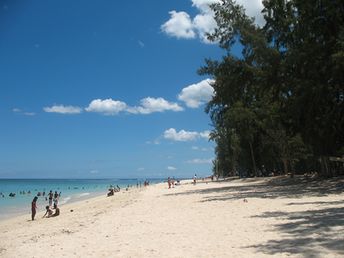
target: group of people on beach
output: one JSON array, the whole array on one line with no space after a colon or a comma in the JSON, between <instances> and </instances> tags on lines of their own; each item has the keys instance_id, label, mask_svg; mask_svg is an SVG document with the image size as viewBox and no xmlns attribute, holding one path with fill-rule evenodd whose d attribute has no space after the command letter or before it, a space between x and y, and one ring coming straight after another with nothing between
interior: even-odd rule
<instances>
[{"instance_id":1,"label":"group of people on beach","mask_svg":"<svg viewBox=\"0 0 344 258\"><path fill-rule=\"evenodd\" d=\"M120 190L120 188L117 184L115 188L115 186L110 185L110 189L109 187L107 195L109 198L109 196L113 196L115 192L119 192Z\"/></svg>"},{"instance_id":2,"label":"group of people on beach","mask_svg":"<svg viewBox=\"0 0 344 258\"><path fill-rule=\"evenodd\" d=\"M167 181L169 190L170 188L174 188L175 185L180 185L180 180L175 180L174 178L168 177Z\"/></svg>"},{"instance_id":3,"label":"group of people on beach","mask_svg":"<svg viewBox=\"0 0 344 258\"><path fill-rule=\"evenodd\" d=\"M59 216L60 212L58 205L59 197L61 196L61 192L59 193L58 194L56 190L54 194L51 189L49 193L48 192L48 197L46 197L45 201L49 201L48 204L50 204L46 206L46 212L43 217L48 217L46 218L52 217ZM34 221L37 210L37 205L38 197L42 195L41 194L34 197L31 204L31 217ZM55 211L55 212L53 211L54 209Z\"/></svg>"}]
</instances>

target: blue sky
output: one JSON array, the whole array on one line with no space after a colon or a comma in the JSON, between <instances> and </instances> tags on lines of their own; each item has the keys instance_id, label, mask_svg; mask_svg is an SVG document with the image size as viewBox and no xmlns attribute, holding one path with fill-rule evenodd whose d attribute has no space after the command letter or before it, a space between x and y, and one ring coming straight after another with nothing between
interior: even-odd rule
<instances>
[{"instance_id":1,"label":"blue sky","mask_svg":"<svg viewBox=\"0 0 344 258\"><path fill-rule=\"evenodd\" d=\"M208 134L211 129L209 116L204 112L205 104L212 96L211 78L199 76L197 71L207 58L219 58L223 54L216 44L209 44L203 34L215 27L207 4L213 0L143 1L45 0L22 1L10 0L0 2L0 171L0 178L103 178L190 177L195 173L202 176L211 175L211 161L214 157L214 143L208 141Z\"/></svg>"}]
</instances>

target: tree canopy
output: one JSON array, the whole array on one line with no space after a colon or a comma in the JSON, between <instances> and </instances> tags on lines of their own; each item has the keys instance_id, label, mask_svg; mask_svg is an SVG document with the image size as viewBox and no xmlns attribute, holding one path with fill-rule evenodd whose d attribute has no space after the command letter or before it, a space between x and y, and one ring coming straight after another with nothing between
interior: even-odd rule
<instances>
[{"instance_id":1,"label":"tree canopy","mask_svg":"<svg viewBox=\"0 0 344 258\"><path fill-rule=\"evenodd\" d=\"M220 175L226 176L238 173L242 175L261 175L271 171L278 171L290 172L312 170L330 176L341 171L331 169L328 157L344 155L344 125L344 1L328 0L263 0L265 24L262 28L255 24L254 19L246 15L244 9L233 0L222 0L221 2L211 5L217 25L215 32L208 35L208 39L219 44L225 53L221 60L206 60L204 66L198 72L203 75L210 75L215 79L213 84L214 94L206 109L210 116L214 127L211 137L216 143L216 160L213 170ZM238 43L242 49L241 55L235 55L231 49Z\"/></svg>"}]
</instances>

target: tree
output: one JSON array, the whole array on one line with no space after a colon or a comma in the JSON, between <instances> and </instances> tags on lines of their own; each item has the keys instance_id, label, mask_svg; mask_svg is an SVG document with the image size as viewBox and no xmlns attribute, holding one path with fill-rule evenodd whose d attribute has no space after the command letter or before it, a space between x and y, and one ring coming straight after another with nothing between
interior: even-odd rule
<instances>
[{"instance_id":1,"label":"tree","mask_svg":"<svg viewBox=\"0 0 344 258\"><path fill-rule=\"evenodd\" d=\"M344 142L344 106L343 102L344 90L343 82L344 78L343 40L344 30L344 1L318 0L305 1L297 0L286 1L280 0L264 1L264 11L266 22L264 29L269 43L279 50L283 58L283 77L278 81L284 81L284 94L288 95L285 106L286 120L290 120L290 128L295 134L300 133L304 142L311 146L315 155L321 158L322 173L328 176L328 156L337 154Z\"/></svg>"},{"instance_id":2,"label":"tree","mask_svg":"<svg viewBox=\"0 0 344 258\"><path fill-rule=\"evenodd\" d=\"M263 1L264 7L263 13L266 21L264 28L256 26L253 19L246 15L243 8L231 0L224 0L211 6L218 26L213 34L209 35L209 40L216 41L226 54L220 61L206 60L206 65L198 71L202 74L208 74L215 78L214 89L215 95L208 105L206 110L211 116L218 145L217 155L224 167L244 166L246 156L251 156L251 167L257 175L257 161L261 165L277 158L282 161L286 172L311 153L321 160L322 174L329 175L328 156L338 155L343 148L344 136L344 85L344 2L329 0L269 0ZM240 44L242 48L242 55L234 55L231 51L234 44ZM240 145L240 151L231 152L232 148L238 150ZM235 142L233 136L239 137ZM226 155L233 155L229 159Z\"/></svg>"}]
</instances>

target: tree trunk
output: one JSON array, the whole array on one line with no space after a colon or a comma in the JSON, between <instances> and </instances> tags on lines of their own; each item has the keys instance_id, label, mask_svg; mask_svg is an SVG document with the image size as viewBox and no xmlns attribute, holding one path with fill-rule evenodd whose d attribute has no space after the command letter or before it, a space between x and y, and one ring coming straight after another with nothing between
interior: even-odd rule
<instances>
[{"instance_id":1,"label":"tree trunk","mask_svg":"<svg viewBox=\"0 0 344 258\"><path fill-rule=\"evenodd\" d=\"M327 160L327 157L323 156L320 157L321 169L321 175L327 177L331 176L330 175L329 172L329 168Z\"/></svg>"},{"instance_id":2,"label":"tree trunk","mask_svg":"<svg viewBox=\"0 0 344 258\"><path fill-rule=\"evenodd\" d=\"M282 158L283 165L284 167L284 172L286 176L288 173L288 160L286 158Z\"/></svg>"},{"instance_id":3,"label":"tree trunk","mask_svg":"<svg viewBox=\"0 0 344 258\"><path fill-rule=\"evenodd\" d=\"M295 173L294 166L292 161L290 161L290 167L291 171L290 176L292 178L294 178Z\"/></svg>"},{"instance_id":4,"label":"tree trunk","mask_svg":"<svg viewBox=\"0 0 344 258\"><path fill-rule=\"evenodd\" d=\"M249 141L251 155L253 167L254 172L254 176L257 177L257 172L255 159L254 155L253 148L251 141Z\"/></svg>"}]
</instances>

